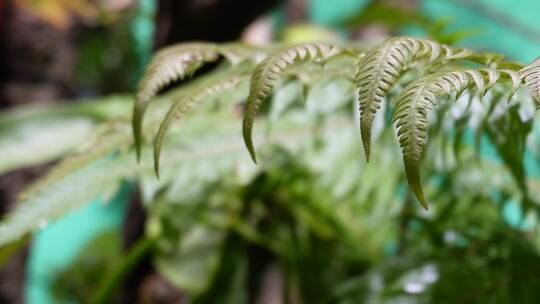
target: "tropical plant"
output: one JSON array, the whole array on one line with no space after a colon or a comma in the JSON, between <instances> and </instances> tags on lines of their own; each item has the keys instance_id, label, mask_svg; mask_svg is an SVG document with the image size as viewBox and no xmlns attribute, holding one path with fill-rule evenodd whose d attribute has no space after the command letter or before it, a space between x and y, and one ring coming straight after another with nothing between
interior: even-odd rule
<instances>
[{"instance_id":1,"label":"tropical plant","mask_svg":"<svg viewBox=\"0 0 540 304\"><path fill-rule=\"evenodd\" d=\"M372 124L382 101L406 72L413 69L419 72L416 80L409 84L395 99L395 111L392 117L397 129L407 176L412 191L421 204L427 209L420 179L420 163L424 153L427 136L428 114L443 95L454 95L454 99L465 91L478 92L482 98L496 83L510 83L509 100L523 83L528 87L533 98L540 104L540 58L525 67L516 63L504 61L504 57L494 54L485 54L466 49L455 48L428 40L409 37L394 37L365 52L351 45L338 46L314 43L286 46L273 52L244 75L250 74L250 87L243 124L244 141L253 161L257 163L252 138L253 123L260 108L284 73L300 63L308 63L324 65L338 57L349 56L355 61L350 66L357 71L353 78L350 68L332 71L334 77L345 77L353 80L358 92L357 100L359 104L361 133L366 159L370 159ZM137 151L141 148L141 128L144 112L152 97L174 79L181 79L208 60L208 52L217 57L215 46L199 45L195 47L181 45L168 48L156 56L141 83L133 115L133 129ZM196 102L231 83L237 84L241 79L235 78L228 81L221 80L214 84L205 84L198 96L181 99L171 108L158 133L155 146L156 173L159 169L159 153L165 131L173 117L185 112ZM253 58L248 51L244 57L236 57L233 63ZM298 67L295 73L300 73L304 70Z\"/></svg>"},{"instance_id":2,"label":"tropical plant","mask_svg":"<svg viewBox=\"0 0 540 304\"><path fill-rule=\"evenodd\" d=\"M105 109L115 104L111 99L91 108L64 110L61 117L77 117L91 123L91 131L46 157L47 161L74 151L21 195L20 203L0 225L0 244L6 246L98 196L107 197L117 192L124 179L138 182L148 215L144 237L113 263L102 280L86 283L84 275L71 288L91 288L94 302L107 302L114 288L142 254L150 255L158 272L194 302L252 303L271 286L283 286L279 294L293 303L373 303L395 299L440 302L510 299L517 294L523 299L536 299L529 274L522 271L538 260L538 182L530 177L537 168L539 126L534 119L534 102L539 103L539 59L526 66L511 62L498 55L457 48L418 38L395 37L369 49L357 43L330 44L316 43L255 47L232 44L188 43L161 50L150 64L134 100L124 96L113 112ZM10 126L0 143L0 152L17 140L8 136L29 117L23 113L0 118L0 126ZM405 188L406 179L416 199L426 208L429 199L431 212L418 211ZM356 129L358 119L367 163L360 160L361 148ZM260 149L261 163L254 167L248 158L256 162L255 145ZM425 196L420 180L420 170L428 177ZM31 110L33 121L52 115ZM466 271L477 274L472 280L460 280ZM385 149L371 149L371 140L377 140ZM65 270L58 279L60 283L74 272ZM405 179L400 169L399 154L405 163ZM457 266L449 259L463 258L466 262ZM518 208L517 220L506 212ZM76 290L73 294L92 294L87 290ZM36 163L23 158L19 165ZM397 134L401 151L393 143ZM14 248L4 247L0 257ZM140 161L136 165L133 147ZM450 288L459 285L463 293ZM477 289L473 283L486 282ZM76 263L85 265L83 256ZM397 132L386 126L395 124ZM170 87L168 94L157 95Z\"/></svg>"}]
</instances>

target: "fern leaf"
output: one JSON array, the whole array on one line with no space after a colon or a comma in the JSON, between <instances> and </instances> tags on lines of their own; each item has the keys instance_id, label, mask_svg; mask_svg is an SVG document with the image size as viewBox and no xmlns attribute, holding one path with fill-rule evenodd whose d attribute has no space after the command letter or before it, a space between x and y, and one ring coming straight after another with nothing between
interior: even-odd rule
<instances>
[{"instance_id":1,"label":"fern leaf","mask_svg":"<svg viewBox=\"0 0 540 304\"><path fill-rule=\"evenodd\" d=\"M366 158L369 162L371 143L371 128L375 115L380 108L380 104L385 96L397 82L402 74L414 63L420 60L426 60L428 64L433 63L439 60L452 60L463 59L474 55L471 51L464 49L455 49L429 40L407 37L396 37L385 41L371 50L362 58L358 61L358 69L356 77L361 126L361 134Z\"/></svg>"},{"instance_id":2,"label":"fern leaf","mask_svg":"<svg viewBox=\"0 0 540 304\"><path fill-rule=\"evenodd\" d=\"M482 92L482 96L484 96L487 92L487 91L493 87L500 77L500 72L494 69L488 69L487 71L488 81L484 89L484 92Z\"/></svg>"},{"instance_id":3,"label":"fern leaf","mask_svg":"<svg viewBox=\"0 0 540 304\"><path fill-rule=\"evenodd\" d=\"M410 188L423 207L427 209L427 205L421 184L420 171L420 165L426 145L428 122L428 114L434 107L439 97L446 95L459 94L470 87L474 87L483 94L505 75L512 80L514 88L520 84L516 79L517 73L509 70L498 71L490 69L457 71L433 75L414 82L405 88L396 98L396 107L393 118L397 128L399 141L402 151L406 174Z\"/></svg>"},{"instance_id":4,"label":"fern leaf","mask_svg":"<svg viewBox=\"0 0 540 304\"><path fill-rule=\"evenodd\" d=\"M61 117L51 118L39 117L33 121L16 122L7 128L0 128L0 174L4 174L9 171L19 168L45 163L58 159L71 151L82 143L93 134L94 122L86 117Z\"/></svg>"},{"instance_id":5,"label":"fern leaf","mask_svg":"<svg viewBox=\"0 0 540 304\"><path fill-rule=\"evenodd\" d=\"M485 80L482 74L476 70L467 70L465 71L464 71L472 81L479 92L480 92L481 96L484 96L486 91L487 91L485 83Z\"/></svg>"},{"instance_id":6,"label":"fern leaf","mask_svg":"<svg viewBox=\"0 0 540 304\"><path fill-rule=\"evenodd\" d=\"M167 113L159 128L154 145L154 167L156 175L159 177L160 160L161 150L165 136L171 124L180 119L195 106L203 101L208 97L224 90L237 86L244 81L247 80L247 76L241 75L236 75L223 80L219 80L212 84L202 86L198 93L194 95L181 98L178 102L172 104L170 109Z\"/></svg>"},{"instance_id":7,"label":"fern leaf","mask_svg":"<svg viewBox=\"0 0 540 304\"><path fill-rule=\"evenodd\" d=\"M512 88L511 90L509 99L511 99L515 94L519 87L523 84L523 80L521 76L518 72L508 69L501 69L500 71L504 77L506 77L510 79L512 83Z\"/></svg>"},{"instance_id":8,"label":"fern leaf","mask_svg":"<svg viewBox=\"0 0 540 304\"><path fill-rule=\"evenodd\" d=\"M217 60L218 56L216 49L216 45L208 43L190 43L173 46L164 49L156 54L149 65L139 85L134 108L132 121L133 125L133 131L137 154L137 158L140 159L140 154L142 135L142 129L143 116L146 109L151 100L156 96L159 91L172 82L185 79L192 74L205 63Z\"/></svg>"},{"instance_id":9,"label":"fern leaf","mask_svg":"<svg viewBox=\"0 0 540 304\"><path fill-rule=\"evenodd\" d=\"M248 59L258 61L264 56L264 52L258 48L247 46L240 44L228 44L219 46L211 43L192 43L182 44L166 48L156 54L146 71L139 85L137 96L132 118L134 136L138 160L140 155L142 136L142 126L144 113L148 105L158 92L172 82L185 79L189 77L197 70L206 63L216 61L221 55L234 65Z\"/></svg>"},{"instance_id":10,"label":"fern leaf","mask_svg":"<svg viewBox=\"0 0 540 304\"><path fill-rule=\"evenodd\" d=\"M84 169L78 170L68 177L61 178L43 188L39 189L39 193L37 193L19 201L17 205L4 217L0 223L0 246L8 244L19 239L25 235L45 226L50 221L65 215L69 212L81 207L97 198L103 198L105 202L117 191L124 173L130 166L127 161L122 163L123 168L116 166L115 172L112 172L112 166L115 161L109 160Z\"/></svg>"},{"instance_id":11,"label":"fern leaf","mask_svg":"<svg viewBox=\"0 0 540 304\"><path fill-rule=\"evenodd\" d=\"M524 68L520 71L521 76L529 90L530 93L536 101L537 107L540 107L540 57L539 57Z\"/></svg>"},{"instance_id":12,"label":"fern leaf","mask_svg":"<svg viewBox=\"0 0 540 304\"><path fill-rule=\"evenodd\" d=\"M105 157L115 151L125 149L132 141L127 123L122 121L113 121L100 127L92 140L86 144L86 147L77 153L66 158L52 169L43 177L26 189L19 197L20 200L27 200L43 189L70 175L80 169L88 166L97 160Z\"/></svg>"},{"instance_id":13,"label":"fern leaf","mask_svg":"<svg viewBox=\"0 0 540 304\"><path fill-rule=\"evenodd\" d=\"M257 65L252 75L250 82L250 90L248 98L246 111L243 122L243 135L245 144L253 161L256 163L256 157L252 140L252 136L253 122L258 111L265 100L271 93L276 83L280 78L283 72L290 66L296 63L312 61L323 61L340 53L340 49L330 45L314 43L307 43L286 48L276 52Z\"/></svg>"}]
</instances>

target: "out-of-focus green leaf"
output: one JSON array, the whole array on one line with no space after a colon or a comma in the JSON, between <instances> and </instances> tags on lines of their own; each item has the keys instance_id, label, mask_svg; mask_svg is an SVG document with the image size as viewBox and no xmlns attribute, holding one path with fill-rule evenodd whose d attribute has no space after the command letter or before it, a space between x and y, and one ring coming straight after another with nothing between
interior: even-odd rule
<instances>
[{"instance_id":1,"label":"out-of-focus green leaf","mask_svg":"<svg viewBox=\"0 0 540 304\"><path fill-rule=\"evenodd\" d=\"M0 174L16 168L30 166L50 161L59 157L74 149L77 145L81 144L87 137L91 136L94 124L91 120L84 118L63 118L58 119L51 119L26 123L15 128L10 128L9 132L2 132L0 135Z\"/></svg>"},{"instance_id":2,"label":"out-of-focus green leaf","mask_svg":"<svg viewBox=\"0 0 540 304\"><path fill-rule=\"evenodd\" d=\"M94 294L99 283L107 272L121 262L122 253L120 236L117 232L107 231L88 242L68 268L61 270L54 275L52 291L57 301L76 301L82 299L89 300Z\"/></svg>"},{"instance_id":3,"label":"out-of-focus green leaf","mask_svg":"<svg viewBox=\"0 0 540 304\"><path fill-rule=\"evenodd\" d=\"M97 124L101 121L114 118L128 113L130 100L128 97L116 96L94 101L87 101L72 105L63 106L57 105L45 107L40 106L24 107L0 114L0 174L17 168L35 165L55 160L69 153L92 137Z\"/></svg>"}]
</instances>

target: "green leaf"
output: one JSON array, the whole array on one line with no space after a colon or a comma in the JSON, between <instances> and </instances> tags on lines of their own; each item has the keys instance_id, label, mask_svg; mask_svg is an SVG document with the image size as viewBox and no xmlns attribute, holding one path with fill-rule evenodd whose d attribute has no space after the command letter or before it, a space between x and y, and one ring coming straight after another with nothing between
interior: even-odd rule
<instances>
[{"instance_id":1,"label":"green leaf","mask_svg":"<svg viewBox=\"0 0 540 304\"><path fill-rule=\"evenodd\" d=\"M172 82L185 79L190 76L205 63L217 60L219 55L216 49L216 45L209 43L191 43L172 46L162 50L155 55L147 69L139 85L133 112L133 132L138 160L140 155L142 136L142 124L145 110L150 102L158 93L162 89Z\"/></svg>"},{"instance_id":2,"label":"green leaf","mask_svg":"<svg viewBox=\"0 0 540 304\"><path fill-rule=\"evenodd\" d=\"M250 84L250 92L247 100L246 111L243 122L243 135L245 144L253 161L256 163L256 157L252 137L253 124L256 115L265 100L271 93L274 87L286 69L295 63L316 61L317 62L323 62L327 59L336 55L340 54L341 50L333 46L325 44L309 43L289 47L274 53L258 64L252 74Z\"/></svg>"},{"instance_id":3,"label":"green leaf","mask_svg":"<svg viewBox=\"0 0 540 304\"><path fill-rule=\"evenodd\" d=\"M35 120L17 125L13 125L9 128L0 130L0 174L17 168L35 165L50 161L58 158L69 152L82 143L92 134L94 126L94 122L88 118L80 117L61 117L54 119L49 119Z\"/></svg>"},{"instance_id":4,"label":"green leaf","mask_svg":"<svg viewBox=\"0 0 540 304\"><path fill-rule=\"evenodd\" d=\"M251 60L258 61L265 53L260 49L239 44L229 44L220 46L210 43L186 43L172 46L159 51L154 57L146 70L144 75L139 85L133 112L132 125L135 144L138 159L140 159L140 155L142 143L142 125L145 111L149 104L160 91L168 85L175 81L183 80L190 77L201 67L206 63L218 60L221 55L234 65L238 64L246 60Z\"/></svg>"},{"instance_id":5,"label":"green leaf","mask_svg":"<svg viewBox=\"0 0 540 304\"><path fill-rule=\"evenodd\" d=\"M458 95L471 86L475 87L483 94L505 75L512 80L514 88L521 84L515 80L519 78L517 72L507 70L497 71L492 69L482 70L469 70L440 73L423 78L412 83L403 90L396 98L396 107L393 117L398 133L399 142L402 150L407 178L412 191L423 207L427 209L427 205L421 185L420 172L420 165L426 146L428 123L428 114L442 95Z\"/></svg>"},{"instance_id":6,"label":"green leaf","mask_svg":"<svg viewBox=\"0 0 540 304\"><path fill-rule=\"evenodd\" d=\"M537 107L540 107L540 56L538 58L522 69L520 73L526 84L532 97L536 100Z\"/></svg>"},{"instance_id":7,"label":"green leaf","mask_svg":"<svg viewBox=\"0 0 540 304\"><path fill-rule=\"evenodd\" d=\"M218 268L220 261L221 248L224 240L224 231L220 231L199 225L195 224L182 237L181 242L178 243L178 247L171 251L167 252L159 251L154 260L157 270L175 286L192 296L198 295L206 290L209 286Z\"/></svg>"},{"instance_id":8,"label":"green leaf","mask_svg":"<svg viewBox=\"0 0 540 304\"><path fill-rule=\"evenodd\" d=\"M180 119L194 107L212 95L237 86L241 84L244 81L248 79L247 76L237 75L224 79L218 80L213 83L208 84L206 83L198 89L195 94L182 98L177 102L172 105L162 122L157 133L154 146L154 167L156 175L159 177L159 173L161 150L165 136L171 124Z\"/></svg>"},{"instance_id":9,"label":"green leaf","mask_svg":"<svg viewBox=\"0 0 540 304\"><path fill-rule=\"evenodd\" d=\"M367 52L365 56L361 58L357 64L356 82L358 93L358 98L360 114L360 123L362 140L367 161L369 161L370 156L371 144L371 130L373 121L376 114L380 108L380 103L387 94L398 81L403 73L413 64L421 60L427 61L425 66L442 60L452 60L463 59L474 55L471 51L464 49L457 49L431 41L423 39L408 37L395 37L387 40Z\"/></svg>"}]
</instances>

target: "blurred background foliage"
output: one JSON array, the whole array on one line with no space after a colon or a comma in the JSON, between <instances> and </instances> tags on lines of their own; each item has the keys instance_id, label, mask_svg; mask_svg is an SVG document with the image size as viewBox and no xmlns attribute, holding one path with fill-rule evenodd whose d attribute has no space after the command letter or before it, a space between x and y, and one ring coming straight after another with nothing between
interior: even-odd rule
<instances>
[{"instance_id":1,"label":"blurred background foliage","mask_svg":"<svg viewBox=\"0 0 540 304\"><path fill-rule=\"evenodd\" d=\"M423 170L431 209L424 213L408 192L388 108L376 123L377 152L367 165L363 157L352 98L353 84L347 79L292 73L276 89L259 127L263 160L257 168L250 163L240 135L241 104L247 93L245 85L210 98L202 109L174 127L165 146L161 180L155 179L149 150L139 165L134 162L129 124L134 89L154 49L186 40L229 41L239 39L249 43L355 40L367 47L392 34L424 35L437 41L501 53L524 64L540 54L540 4L536 1L449 0L397 1L340 0L278 1L17 0L0 2L0 47L2 63L0 89L0 173L1 211L15 210L14 216L5 218L0 229L0 302L11 303L337 303L539 303L540 283L534 276L540 269L538 224L540 127L528 102L507 104L503 87L494 90L485 104L466 94L454 105L438 108L430 134L430 144ZM150 125L192 82L167 92L149 114ZM74 155L46 176L49 166L69 155ZM220 76L219 65L199 78ZM335 62L335 68L349 68L352 62ZM22 194L22 189L45 175ZM526 100L523 91L515 99Z\"/></svg>"}]
</instances>

